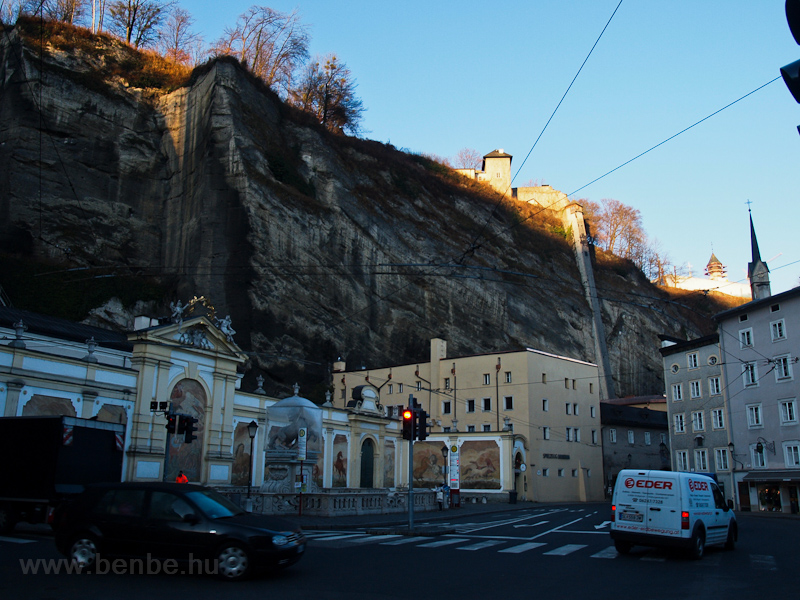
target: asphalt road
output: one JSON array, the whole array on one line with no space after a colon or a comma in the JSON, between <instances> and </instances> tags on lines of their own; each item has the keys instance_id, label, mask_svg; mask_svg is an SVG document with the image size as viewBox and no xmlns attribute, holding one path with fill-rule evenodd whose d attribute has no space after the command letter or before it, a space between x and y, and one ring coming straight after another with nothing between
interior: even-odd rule
<instances>
[{"instance_id":1,"label":"asphalt road","mask_svg":"<svg viewBox=\"0 0 800 600\"><path fill-rule=\"evenodd\" d=\"M440 530L440 535L408 536L396 531L380 534L350 529L313 530L306 555L298 564L276 574L261 574L245 582L227 583L209 576L150 574L43 574L42 567L60 559L49 536L23 532L0 538L0 597L24 600L110 598L114 600L235 597L239 599L259 598L381 599L386 598L487 599L513 598L562 599L574 594L589 594L593 600L640 598L659 600L705 595L733 600L748 600L760 596L797 598L800 591L800 554L796 549L800 534L800 519L772 518L744 513L739 515L740 539L734 552L711 548L701 561L691 561L680 553L636 547L629 556L618 556L608 536L608 508L605 504L539 507L445 522L418 523L428 534ZM39 574L25 573L40 561Z\"/></svg>"}]
</instances>

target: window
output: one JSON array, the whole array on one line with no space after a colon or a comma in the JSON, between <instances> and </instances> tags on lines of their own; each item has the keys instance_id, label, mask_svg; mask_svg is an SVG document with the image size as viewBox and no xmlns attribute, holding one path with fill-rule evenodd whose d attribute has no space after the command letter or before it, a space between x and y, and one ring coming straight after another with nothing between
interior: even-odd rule
<instances>
[{"instance_id":1,"label":"window","mask_svg":"<svg viewBox=\"0 0 800 600\"><path fill-rule=\"evenodd\" d=\"M695 351L695 353L689 353L685 356L687 356L687 365L689 369L694 369L698 368L698 355Z\"/></svg>"},{"instance_id":2,"label":"window","mask_svg":"<svg viewBox=\"0 0 800 600\"><path fill-rule=\"evenodd\" d=\"M739 332L740 348L750 347L753 345L752 336L752 327L747 329L741 330Z\"/></svg>"},{"instance_id":3,"label":"window","mask_svg":"<svg viewBox=\"0 0 800 600\"><path fill-rule=\"evenodd\" d=\"M422 389L422 383L421 381L417 381L416 384L416 389L417 391L421 391Z\"/></svg>"},{"instance_id":4,"label":"window","mask_svg":"<svg viewBox=\"0 0 800 600\"><path fill-rule=\"evenodd\" d=\"M665 433L659 433L660 443L662 443L666 444L667 440L666 435Z\"/></svg>"},{"instance_id":5,"label":"window","mask_svg":"<svg viewBox=\"0 0 800 600\"><path fill-rule=\"evenodd\" d=\"M609 442L612 443L616 443L617 441L616 429L609 429Z\"/></svg>"},{"instance_id":6,"label":"window","mask_svg":"<svg viewBox=\"0 0 800 600\"><path fill-rule=\"evenodd\" d=\"M466 402L466 412L471 413L475 412L475 400L473 399L468 399Z\"/></svg>"},{"instance_id":7,"label":"window","mask_svg":"<svg viewBox=\"0 0 800 600\"><path fill-rule=\"evenodd\" d=\"M592 394L593 394L593 383L590 382L589 385L589 393Z\"/></svg>"},{"instance_id":8,"label":"window","mask_svg":"<svg viewBox=\"0 0 800 600\"><path fill-rule=\"evenodd\" d=\"M722 408L718 408L711 411L712 421L712 428L716 430L724 429L724 414Z\"/></svg>"},{"instance_id":9,"label":"window","mask_svg":"<svg viewBox=\"0 0 800 600\"><path fill-rule=\"evenodd\" d=\"M569 379L564 377L565 389L569 389Z\"/></svg>"},{"instance_id":10,"label":"window","mask_svg":"<svg viewBox=\"0 0 800 600\"><path fill-rule=\"evenodd\" d=\"M695 468L697 471L706 472L708 471L708 463L707 450L703 449L704 450L695 450Z\"/></svg>"},{"instance_id":11,"label":"window","mask_svg":"<svg viewBox=\"0 0 800 600\"><path fill-rule=\"evenodd\" d=\"M682 471L689 471L688 456L688 451L684 450L676 451L676 456L677 470Z\"/></svg>"},{"instance_id":12,"label":"window","mask_svg":"<svg viewBox=\"0 0 800 600\"><path fill-rule=\"evenodd\" d=\"M451 431L451 427L447 426L448 427L443 427L443 432L445 433L449 433Z\"/></svg>"},{"instance_id":13,"label":"window","mask_svg":"<svg viewBox=\"0 0 800 600\"><path fill-rule=\"evenodd\" d=\"M754 468L766 468L767 464L766 459L766 455L765 451L759 452L758 453L756 445L752 445L751 448L751 454L752 464Z\"/></svg>"},{"instance_id":14,"label":"window","mask_svg":"<svg viewBox=\"0 0 800 600\"><path fill-rule=\"evenodd\" d=\"M683 399L682 394L682 384L678 383L672 385L672 401L680 401Z\"/></svg>"},{"instance_id":15,"label":"window","mask_svg":"<svg viewBox=\"0 0 800 600\"><path fill-rule=\"evenodd\" d=\"M572 389L575 390L577 389L576 382L576 380L574 379L572 379Z\"/></svg>"},{"instance_id":16,"label":"window","mask_svg":"<svg viewBox=\"0 0 800 600\"><path fill-rule=\"evenodd\" d=\"M573 403L573 415L577 416L578 414L579 416L579 408L577 403Z\"/></svg>"},{"instance_id":17,"label":"window","mask_svg":"<svg viewBox=\"0 0 800 600\"><path fill-rule=\"evenodd\" d=\"M566 471L562 468L559 468L557 472L558 473L558 477L564 477L564 471Z\"/></svg>"},{"instance_id":18,"label":"window","mask_svg":"<svg viewBox=\"0 0 800 600\"><path fill-rule=\"evenodd\" d=\"M772 312L776 312L780 311L780 304L773 304L775 305L771 305L770 310Z\"/></svg>"},{"instance_id":19,"label":"window","mask_svg":"<svg viewBox=\"0 0 800 600\"><path fill-rule=\"evenodd\" d=\"M572 404L568 402L565 404L566 415L571 415L571 410Z\"/></svg>"},{"instance_id":20,"label":"window","mask_svg":"<svg viewBox=\"0 0 800 600\"><path fill-rule=\"evenodd\" d=\"M393 384L389 384L388 387L388 394L393 394Z\"/></svg>"},{"instance_id":21,"label":"window","mask_svg":"<svg viewBox=\"0 0 800 600\"><path fill-rule=\"evenodd\" d=\"M596 416L596 408L595 406L591 406L590 409L590 416L591 418L595 418Z\"/></svg>"},{"instance_id":22,"label":"window","mask_svg":"<svg viewBox=\"0 0 800 600\"><path fill-rule=\"evenodd\" d=\"M709 395L713 396L721 394L721 386L720 377L710 377L708 381L709 383Z\"/></svg>"},{"instance_id":23,"label":"window","mask_svg":"<svg viewBox=\"0 0 800 600\"><path fill-rule=\"evenodd\" d=\"M748 425L749 428L759 428L763 427L761 412L761 404L756 404L752 405L748 405L746 408L747 411Z\"/></svg>"},{"instance_id":24,"label":"window","mask_svg":"<svg viewBox=\"0 0 800 600\"><path fill-rule=\"evenodd\" d=\"M542 373L542 384L547 384L547 378L546 373Z\"/></svg>"},{"instance_id":25,"label":"window","mask_svg":"<svg viewBox=\"0 0 800 600\"><path fill-rule=\"evenodd\" d=\"M505 372L505 383L512 383L512 376L511 372Z\"/></svg>"},{"instance_id":26,"label":"window","mask_svg":"<svg viewBox=\"0 0 800 600\"><path fill-rule=\"evenodd\" d=\"M797 424L797 415L795 401L794 399L791 400L779 400L781 424L783 425L788 424Z\"/></svg>"},{"instance_id":27,"label":"window","mask_svg":"<svg viewBox=\"0 0 800 600\"><path fill-rule=\"evenodd\" d=\"M785 333L785 328L784 321L782 318L781 320L770 322L772 341L782 340L786 338Z\"/></svg>"},{"instance_id":28,"label":"window","mask_svg":"<svg viewBox=\"0 0 800 600\"><path fill-rule=\"evenodd\" d=\"M487 424L484 424L483 427L483 432L490 432L491 430L491 426Z\"/></svg>"},{"instance_id":29,"label":"window","mask_svg":"<svg viewBox=\"0 0 800 600\"><path fill-rule=\"evenodd\" d=\"M543 439L545 440L549 440L550 438L550 427L546 426L545 425L542 429Z\"/></svg>"},{"instance_id":30,"label":"window","mask_svg":"<svg viewBox=\"0 0 800 600\"><path fill-rule=\"evenodd\" d=\"M695 432L705 430L704 421L704 411L696 411L692 413L692 427Z\"/></svg>"},{"instance_id":31,"label":"window","mask_svg":"<svg viewBox=\"0 0 800 600\"><path fill-rule=\"evenodd\" d=\"M745 322L748 320L748 316L747 314L743 314L739 316L739 321L741 322Z\"/></svg>"},{"instance_id":32,"label":"window","mask_svg":"<svg viewBox=\"0 0 800 600\"><path fill-rule=\"evenodd\" d=\"M776 381L787 380L792 378L791 363L789 355L775 358L774 360Z\"/></svg>"},{"instance_id":33,"label":"window","mask_svg":"<svg viewBox=\"0 0 800 600\"><path fill-rule=\"evenodd\" d=\"M475 426L473 425L468 425L467 428L467 432L475 432Z\"/></svg>"},{"instance_id":34,"label":"window","mask_svg":"<svg viewBox=\"0 0 800 600\"><path fill-rule=\"evenodd\" d=\"M346 390L344 387L341 391L341 399L344 400L346 399Z\"/></svg>"},{"instance_id":35,"label":"window","mask_svg":"<svg viewBox=\"0 0 800 600\"><path fill-rule=\"evenodd\" d=\"M483 384L486 385L490 385L491 381L490 373L489 375L488 373L483 375Z\"/></svg>"},{"instance_id":36,"label":"window","mask_svg":"<svg viewBox=\"0 0 800 600\"><path fill-rule=\"evenodd\" d=\"M542 408L543 412L548 412L549 408L549 403L548 399L543 399L542 402Z\"/></svg>"},{"instance_id":37,"label":"window","mask_svg":"<svg viewBox=\"0 0 800 600\"><path fill-rule=\"evenodd\" d=\"M701 398L701 384L699 380L695 380L690 382L690 394L691 398Z\"/></svg>"},{"instance_id":38,"label":"window","mask_svg":"<svg viewBox=\"0 0 800 600\"><path fill-rule=\"evenodd\" d=\"M505 396L504 399L505 406L505 410L513 410L513 397L511 396Z\"/></svg>"},{"instance_id":39,"label":"window","mask_svg":"<svg viewBox=\"0 0 800 600\"><path fill-rule=\"evenodd\" d=\"M796 467L800 466L800 445L796 442L791 442L786 444L785 449L785 463L787 467Z\"/></svg>"},{"instance_id":40,"label":"window","mask_svg":"<svg viewBox=\"0 0 800 600\"><path fill-rule=\"evenodd\" d=\"M404 384L400 383L398 385L398 393L403 393L403 385Z\"/></svg>"},{"instance_id":41,"label":"window","mask_svg":"<svg viewBox=\"0 0 800 600\"><path fill-rule=\"evenodd\" d=\"M674 415L674 433L685 433L685 419L683 413L679 413Z\"/></svg>"},{"instance_id":42,"label":"window","mask_svg":"<svg viewBox=\"0 0 800 600\"><path fill-rule=\"evenodd\" d=\"M548 477L549 475L549 469L547 468L543 468L542 471L542 476L544 477Z\"/></svg>"},{"instance_id":43,"label":"window","mask_svg":"<svg viewBox=\"0 0 800 600\"><path fill-rule=\"evenodd\" d=\"M148 514L149 518L155 520L179 522L183 520L184 516L193 515L194 511L182 498L172 493L157 491L153 491L150 502Z\"/></svg>"},{"instance_id":44,"label":"window","mask_svg":"<svg viewBox=\"0 0 800 600\"><path fill-rule=\"evenodd\" d=\"M447 390L451 389L451 387L450 378L445 378L444 381L444 389Z\"/></svg>"},{"instance_id":45,"label":"window","mask_svg":"<svg viewBox=\"0 0 800 600\"><path fill-rule=\"evenodd\" d=\"M596 444L598 443L598 439L597 430L593 430L595 429L591 430L591 442L592 444Z\"/></svg>"},{"instance_id":46,"label":"window","mask_svg":"<svg viewBox=\"0 0 800 600\"><path fill-rule=\"evenodd\" d=\"M574 437L574 441L579 443L581 441L580 430L579 428L574 428L573 431Z\"/></svg>"},{"instance_id":47,"label":"window","mask_svg":"<svg viewBox=\"0 0 800 600\"><path fill-rule=\"evenodd\" d=\"M133 516L139 517L143 516L145 490L116 489L107 491L99 500L94 510L95 514L108 515Z\"/></svg>"},{"instance_id":48,"label":"window","mask_svg":"<svg viewBox=\"0 0 800 600\"><path fill-rule=\"evenodd\" d=\"M566 437L566 441L568 442L572 441L572 428L568 427L567 427L565 431Z\"/></svg>"},{"instance_id":49,"label":"window","mask_svg":"<svg viewBox=\"0 0 800 600\"><path fill-rule=\"evenodd\" d=\"M728 450L724 448L719 448L715 450L716 471L724 471L729 470Z\"/></svg>"},{"instance_id":50,"label":"window","mask_svg":"<svg viewBox=\"0 0 800 600\"><path fill-rule=\"evenodd\" d=\"M450 414L451 412L451 402L449 401L444 401L442 405L442 413L445 414Z\"/></svg>"},{"instance_id":51,"label":"window","mask_svg":"<svg viewBox=\"0 0 800 600\"><path fill-rule=\"evenodd\" d=\"M572 469L572 477L578 477L578 469Z\"/></svg>"},{"instance_id":52,"label":"window","mask_svg":"<svg viewBox=\"0 0 800 600\"><path fill-rule=\"evenodd\" d=\"M718 361L718 357L714 355L710 355L707 361L708 365L712 366L716 365Z\"/></svg>"},{"instance_id":53,"label":"window","mask_svg":"<svg viewBox=\"0 0 800 600\"><path fill-rule=\"evenodd\" d=\"M485 411L491 411L491 398L483 398L482 401L482 410Z\"/></svg>"},{"instance_id":54,"label":"window","mask_svg":"<svg viewBox=\"0 0 800 600\"><path fill-rule=\"evenodd\" d=\"M632 430L628 430L627 434L628 438L628 443L632 446L635 442L635 438L634 431Z\"/></svg>"},{"instance_id":55,"label":"window","mask_svg":"<svg viewBox=\"0 0 800 600\"><path fill-rule=\"evenodd\" d=\"M644 437L645 445L647 446L651 445L651 433L649 432L644 432Z\"/></svg>"},{"instance_id":56,"label":"window","mask_svg":"<svg viewBox=\"0 0 800 600\"><path fill-rule=\"evenodd\" d=\"M744 363L742 366L743 378L743 382L745 386L753 386L757 385L757 376L756 365L753 361L749 363Z\"/></svg>"}]
</instances>

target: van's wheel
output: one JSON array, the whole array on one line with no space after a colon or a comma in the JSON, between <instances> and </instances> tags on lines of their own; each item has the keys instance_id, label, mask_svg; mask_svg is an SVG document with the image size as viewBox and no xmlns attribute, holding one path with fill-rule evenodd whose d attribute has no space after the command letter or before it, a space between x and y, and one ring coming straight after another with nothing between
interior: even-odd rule
<instances>
[{"instance_id":1,"label":"van's wheel","mask_svg":"<svg viewBox=\"0 0 800 600\"><path fill-rule=\"evenodd\" d=\"M701 528L697 528L692 537L692 544L690 552L691 557L696 560L703 557L705 549L705 531Z\"/></svg>"},{"instance_id":2,"label":"van's wheel","mask_svg":"<svg viewBox=\"0 0 800 600\"><path fill-rule=\"evenodd\" d=\"M229 580L239 580L245 578L248 574L250 570L250 558L248 552L241 545L234 543L227 543L220 548L216 555L217 563L217 573L222 579Z\"/></svg>"},{"instance_id":3,"label":"van's wheel","mask_svg":"<svg viewBox=\"0 0 800 600\"><path fill-rule=\"evenodd\" d=\"M615 540L614 544L615 548L619 554L626 555L630 553L632 547L631 543L623 541Z\"/></svg>"},{"instance_id":4,"label":"van's wheel","mask_svg":"<svg viewBox=\"0 0 800 600\"><path fill-rule=\"evenodd\" d=\"M735 549L735 544L738 539L738 532L737 527L735 523L731 523L728 529L728 533L724 547L725 550L731 551Z\"/></svg>"},{"instance_id":5,"label":"van's wheel","mask_svg":"<svg viewBox=\"0 0 800 600\"><path fill-rule=\"evenodd\" d=\"M95 567L98 554L98 545L95 537L89 534L82 534L74 537L72 542L69 547L69 557L72 563L76 565L81 572L86 571L90 571Z\"/></svg>"},{"instance_id":6,"label":"van's wheel","mask_svg":"<svg viewBox=\"0 0 800 600\"><path fill-rule=\"evenodd\" d=\"M0 507L0 533L10 533L14 528L16 524L16 519L14 514L9 508L5 507Z\"/></svg>"}]
</instances>

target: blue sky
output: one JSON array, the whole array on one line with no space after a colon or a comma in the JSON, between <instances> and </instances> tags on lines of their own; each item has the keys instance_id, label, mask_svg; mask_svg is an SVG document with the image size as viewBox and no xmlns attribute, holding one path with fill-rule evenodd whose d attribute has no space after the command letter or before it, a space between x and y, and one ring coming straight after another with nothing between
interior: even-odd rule
<instances>
[{"instance_id":1,"label":"blue sky","mask_svg":"<svg viewBox=\"0 0 800 600\"><path fill-rule=\"evenodd\" d=\"M578 199L614 198L640 210L646 232L662 246L675 264L690 263L698 276L713 252L727 266L730 280L744 280L750 255L747 200L751 206L762 258L769 261L773 294L799 285L800 255L796 219L798 208L797 175L800 164L800 108L780 79L599 181L586 184L776 78L781 67L800 58L800 47L794 42L785 19L783 0L623 0L581 73L514 181L516 187L531 181L548 184ZM485 154L498 147L513 155L512 174L516 174L620 0L543 0L451 1L273 0L265 5L285 13L297 8L311 32L311 55L334 52L352 69L364 107L364 136L413 151L451 157L466 146ZM179 0L196 20L195 28L210 44L255 1Z\"/></svg>"}]
</instances>

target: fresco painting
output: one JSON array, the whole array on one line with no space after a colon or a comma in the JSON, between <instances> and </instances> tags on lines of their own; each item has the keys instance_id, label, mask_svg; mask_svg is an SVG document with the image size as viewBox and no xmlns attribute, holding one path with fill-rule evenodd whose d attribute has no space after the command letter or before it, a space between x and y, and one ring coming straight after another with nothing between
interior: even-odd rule
<instances>
[{"instance_id":1,"label":"fresco painting","mask_svg":"<svg viewBox=\"0 0 800 600\"><path fill-rule=\"evenodd\" d=\"M22 416L64 416L77 417L77 413L71 401L67 398L49 396L34 394L28 402L24 406L22 412Z\"/></svg>"},{"instance_id":2,"label":"fresco painting","mask_svg":"<svg viewBox=\"0 0 800 600\"><path fill-rule=\"evenodd\" d=\"M122 406L110 404L103 404L96 416L99 421L117 424L127 424L127 413Z\"/></svg>"},{"instance_id":3,"label":"fresco painting","mask_svg":"<svg viewBox=\"0 0 800 600\"><path fill-rule=\"evenodd\" d=\"M414 486L424 488L433 488L443 484L443 470L444 460L442 454L443 442L426 442L415 442L413 450L414 454L413 469Z\"/></svg>"},{"instance_id":4,"label":"fresco painting","mask_svg":"<svg viewBox=\"0 0 800 600\"><path fill-rule=\"evenodd\" d=\"M334 438L333 449L333 455L334 459L332 464L333 468L332 475L332 487L347 487L347 465L348 445L347 436L338 433Z\"/></svg>"},{"instance_id":5,"label":"fresco painting","mask_svg":"<svg viewBox=\"0 0 800 600\"><path fill-rule=\"evenodd\" d=\"M323 488L324 472L324 442L320 446L319 453L316 461L312 468L311 478L312 480L312 484L319 488Z\"/></svg>"},{"instance_id":6,"label":"fresco painting","mask_svg":"<svg viewBox=\"0 0 800 600\"><path fill-rule=\"evenodd\" d=\"M462 489L501 489L500 474L500 449L496 441L489 440L481 441L465 441L460 448L460 476Z\"/></svg>"},{"instance_id":7,"label":"fresco painting","mask_svg":"<svg viewBox=\"0 0 800 600\"><path fill-rule=\"evenodd\" d=\"M171 435L171 442L168 452L168 467L166 471L166 481L174 481L179 471L182 470L192 483L200 480L202 453L206 415L205 410L207 399L205 391L199 382L189 379L185 379L178 382L173 389L170 399L175 413L184 414L197 418L196 429L197 440L192 443L184 443L183 436Z\"/></svg>"},{"instance_id":8,"label":"fresco painting","mask_svg":"<svg viewBox=\"0 0 800 600\"><path fill-rule=\"evenodd\" d=\"M251 441L249 436L248 427L249 422L239 422L236 426L233 437L233 447L234 460L232 468L231 481L232 485L236 485L247 486L250 472L250 464L251 456L250 451Z\"/></svg>"}]
</instances>

